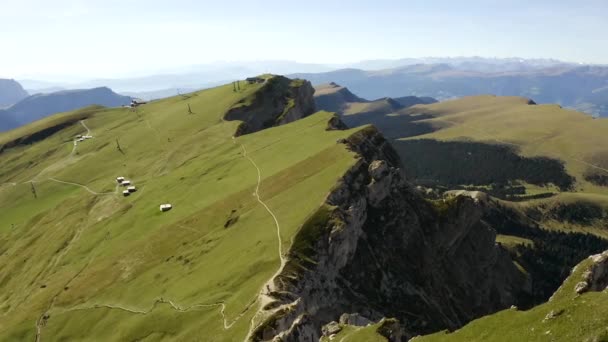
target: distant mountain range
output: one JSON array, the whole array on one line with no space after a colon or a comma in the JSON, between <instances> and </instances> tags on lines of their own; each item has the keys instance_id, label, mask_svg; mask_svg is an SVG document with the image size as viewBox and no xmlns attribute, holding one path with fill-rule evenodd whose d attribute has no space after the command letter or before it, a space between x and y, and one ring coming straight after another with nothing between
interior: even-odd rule
<instances>
[{"instance_id":1,"label":"distant mountain range","mask_svg":"<svg viewBox=\"0 0 608 342\"><path fill-rule=\"evenodd\" d=\"M548 59L494 58L470 57L430 57L428 58L415 58L367 60L354 63L330 64L301 63L292 61L261 61L239 62L220 62L160 70L147 74L131 75L119 78L100 78L76 81L66 81L23 79L18 81L31 93L44 92L49 88L78 89L106 86L120 93L133 92L147 92L168 89L184 88L199 89L214 86L253 75L268 73L279 74L310 73L319 73L345 69L356 69L372 71L391 69L423 64L445 64L456 68L482 72L528 71L559 66L576 66L577 64Z\"/></svg>"},{"instance_id":2,"label":"distant mountain range","mask_svg":"<svg viewBox=\"0 0 608 342\"><path fill-rule=\"evenodd\" d=\"M38 94L27 97L6 109L0 111L0 131L5 131L34 121L55 113L69 111L92 105L100 105L110 107L125 105L130 103L131 97L121 95L114 93L111 89L104 87L99 88L78 90L69 90L45 94Z\"/></svg>"},{"instance_id":3,"label":"distant mountain range","mask_svg":"<svg viewBox=\"0 0 608 342\"><path fill-rule=\"evenodd\" d=\"M157 73L119 78L102 78L76 82L65 82L45 81L30 79L18 80L22 85L33 92L42 92L47 88L81 89L106 86L120 93L148 93L172 91L174 96L177 90L183 93L182 89L196 90L215 86L239 79L243 79L250 76L268 73L279 74L285 74L297 72L322 72L334 70L344 66L336 66L286 61L258 61L254 62L222 62L162 70Z\"/></svg>"},{"instance_id":4,"label":"distant mountain range","mask_svg":"<svg viewBox=\"0 0 608 342\"><path fill-rule=\"evenodd\" d=\"M14 80L4 79L0 79L0 109L7 107L15 103L28 96L28 94L19 83Z\"/></svg>"},{"instance_id":5,"label":"distant mountain range","mask_svg":"<svg viewBox=\"0 0 608 342\"><path fill-rule=\"evenodd\" d=\"M502 96L521 96L531 98L540 103L555 103L597 116L608 116L608 67L600 66L581 66L562 63L549 65L541 64L540 69L523 61L518 69L512 62L502 64L464 62L457 64L420 64L379 71L369 71L357 69L345 69L322 73L293 74L289 76L307 79L316 85L332 82L337 82L366 98L376 98L384 96L398 96L404 94L411 94L417 96L429 96L441 100L481 94L492 94Z\"/></svg>"},{"instance_id":6,"label":"distant mountain range","mask_svg":"<svg viewBox=\"0 0 608 342\"><path fill-rule=\"evenodd\" d=\"M494 58L472 57L430 57L426 58L409 58L390 60L371 60L345 64L316 64L285 61L235 62L216 63L163 70L156 74L114 79L96 79L74 83L21 80L22 85L31 93L55 91L59 89L81 89L106 86L119 93L149 99L155 99L219 85L233 80L264 73L282 74L311 80L316 85L336 82L367 98L395 97L407 94L432 97L441 100L473 95L486 94L521 96L531 98L540 103L555 103L597 116L608 116L608 66L578 64L549 59Z\"/></svg>"},{"instance_id":7,"label":"distant mountain range","mask_svg":"<svg viewBox=\"0 0 608 342\"><path fill-rule=\"evenodd\" d=\"M347 64L316 64L285 61L234 62L216 63L163 70L157 74L120 78L95 79L73 83L67 82L52 82L28 79L19 81L30 94L53 92L62 89L82 89L98 87L108 87L119 93L148 100L166 97L214 86L253 75L265 73L283 74L311 80L315 86L335 82L347 87L364 98L372 99L386 97L396 97L408 94L420 97L426 96L441 100L473 95L486 94L521 96L531 98L540 103L555 103L596 116L608 116L608 66L578 64L549 59L494 58L473 57L430 58L409 58L390 60L370 60ZM4 101L4 106L0 99L0 108L8 106L11 101Z\"/></svg>"},{"instance_id":8,"label":"distant mountain range","mask_svg":"<svg viewBox=\"0 0 608 342\"><path fill-rule=\"evenodd\" d=\"M175 88L173 89L161 89L153 91L131 92L123 92L120 94L124 95L145 100L147 101L165 98L190 93L201 89L193 88Z\"/></svg>"},{"instance_id":9,"label":"distant mountain range","mask_svg":"<svg viewBox=\"0 0 608 342\"><path fill-rule=\"evenodd\" d=\"M544 68L568 65L576 65L578 64L551 59L534 59L512 58L496 58L474 57L429 57L425 58L413 58L369 60L347 65L335 69L345 69L350 68L366 70L382 70L422 64L446 64L458 68L482 72L494 72L498 70L505 71L527 71Z\"/></svg>"}]
</instances>

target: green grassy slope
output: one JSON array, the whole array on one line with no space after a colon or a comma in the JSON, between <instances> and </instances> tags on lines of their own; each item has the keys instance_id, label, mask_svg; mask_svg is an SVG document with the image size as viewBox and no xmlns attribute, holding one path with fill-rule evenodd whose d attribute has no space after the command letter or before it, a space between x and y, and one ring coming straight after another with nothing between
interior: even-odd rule
<instances>
[{"instance_id":1,"label":"green grassy slope","mask_svg":"<svg viewBox=\"0 0 608 342\"><path fill-rule=\"evenodd\" d=\"M521 311L514 309L510 309L473 321L461 329L451 333L443 332L423 337L419 337L412 340L417 342L448 341L563 341L608 341L608 292L589 292L579 295L575 293L574 288L592 262L588 259L577 266L575 270L553 297L551 301L527 311Z\"/></svg>"},{"instance_id":2,"label":"green grassy slope","mask_svg":"<svg viewBox=\"0 0 608 342\"><path fill-rule=\"evenodd\" d=\"M331 113L321 112L293 123L232 139L239 122L223 122L222 116L234 104L260 90L261 85L245 85L241 82L241 92L235 93L230 85L150 103L133 112L125 108L89 110L81 123L77 122L40 141L7 149L0 154L0 270L0 335L12 340L52 340L137 340L156 341L168 339L216 341L243 340L250 328L250 322L258 307L257 294L281 265L279 252L286 254L293 237L306 218L317 210L336 181L355 161L352 153L336 142L354 131L325 131ZM117 175L132 180L139 190L125 199L115 181ZM35 131L79 113L51 117L21 129ZM87 127L95 138L73 145L72 136L86 132ZM21 132L10 132L0 136L0 141L13 141ZM160 203L173 203L174 209L163 214L159 210ZM255 197L256 188L261 199L276 217L279 228L269 212ZM188 115L188 103L194 113Z\"/></svg>"},{"instance_id":3,"label":"green grassy slope","mask_svg":"<svg viewBox=\"0 0 608 342\"><path fill-rule=\"evenodd\" d=\"M595 119L585 114L563 109L556 105L528 105L528 99L517 97L497 97L489 95L485 96L475 96L428 105L421 105L410 108L407 113L413 115L427 114L433 118L420 121L440 129L428 134L418 136L409 139L422 139L426 138L450 141L469 139L475 141L512 146L518 149L520 154L527 157L544 156L564 161L567 172L577 179L576 191L588 193L608 194L608 187L598 185L587 181L585 175L590 173L608 176L608 154L605 149L608 144L608 119Z\"/></svg>"},{"instance_id":4,"label":"green grassy slope","mask_svg":"<svg viewBox=\"0 0 608 342\"><path fill-rule=\"evenodd\" d=\"M495 165L480 164L466 171L483 173L484 168L489 170L485 174L491 177L497 169L506 170L508 165L500 165L501 155L483 156L481 145L472 146L472 142L506 146L514 149L515 153L525 158L547 157L564 162L564 172L576 179L571 189L560 189L550 184L535 185L519 180L526 193L522 198L556 194L555 196L522 202L517 206L530 213L532 209L543 214L537 218L545 228L564 231L587 232L606 238L608 234L605 228L608 221L608 183L602 186L601 181L608 178L608 134L608 119L595 119L585 114L563 109L556 105L531 105L528 99L517 97L499 97L487 95L470 97L428 105L418 105L405 110L405 115L422 118L416 122L436 127L434 132L395 140L395 145L406 161L412 147L428 139L454 143L463 142L463 147L456 147L451 150L455 153L463 148L477 155L461 153L459 160L466 164L466 159L480 160L485 158ZM542 169L535 166L524 169L533 159L522 160L520 169L527 177L539 179L554 176L558 179L567 179L565 173L561 176L553 169ZM567 206L571 208L569 215L559 215L559 209ZM580 205L584 205L589 214L579 209ZM458 172L446 166L445 171ZM589 175L595 175L595 181L589 179ZM593 213L596 207L600 213ZM441 164L441 158L436 160Z\"/></svg>"},{"instance_id":5,"label":"green grassy slope","mask_svg":"<svg viewBox=\"0 0 608 342\"><path fill-rule=\"evenodd\" d=\"M430 335L411 338L411 342L433 342L437 341L458 342L462 341L471 342L491 341L496 342L531 341L608 341L608 292L589 292L579 295L574 291L575 286L581 279L591 264L591 259L586 259L578 265L550 301L527 311L521 311L515 308L508 309L476 320L454 332L443 331ZM363 328L347 327L337 335L338 341L385 341L384 337L377 333L374 325Z\"/></svg>"}]
</instances>

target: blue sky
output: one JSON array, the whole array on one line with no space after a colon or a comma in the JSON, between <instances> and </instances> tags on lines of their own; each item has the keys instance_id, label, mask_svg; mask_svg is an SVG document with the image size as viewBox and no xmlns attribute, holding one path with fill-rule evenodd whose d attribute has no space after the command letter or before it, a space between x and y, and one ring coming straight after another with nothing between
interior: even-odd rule
<instances>
[{"instance_id":1,"label":"blue sky","mask_svg":"<svg viewBox=\"0 0 608 342\"><path fill-rule=\"evenodd\" d=\"M53 0L0 0L0 77L28 77L49 78L61 76L84 77L117 77L168 70L183 66L221 61L282 60L316 63L346 63L370 59L436 56L464 56L553 58L576 62L608 64L608 1L604 0L527 0L484 0L444 0L408 1L404 0L344 1L325 0L281 1L226 0L222 1L167 0Z\"/></svg>"}]
</instances>

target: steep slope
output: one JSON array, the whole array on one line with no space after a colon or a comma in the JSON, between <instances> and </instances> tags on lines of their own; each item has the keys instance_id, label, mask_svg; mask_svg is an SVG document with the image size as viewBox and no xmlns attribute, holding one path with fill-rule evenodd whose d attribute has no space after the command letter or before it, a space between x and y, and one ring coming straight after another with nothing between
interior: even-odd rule
<instances>
[{"instance_id":1,"label":"steep slope","mask_svg":"<svg viewBox=\"0 0 608 342\"><path fill-rule=\"evenodd\" d=\"M560 288L547 303L526 311L520 311L516 309L506 310L488 317L476 320L463 328L452 333L445 332L425 337L416 338L412 340L417 342L432 341L533 341L602 341L608 339L608 293L606 289L608 285L608 252L589 257L572 270L572 273Z\"/></svg>"},{"instance_id":2,"label":"steep slope","mask_svg":"<svg viewBox=\"0 0 608 342\"><path fill-rule=\"evenodd\" d=\"M18 82L14 80L4 79L0 79L0 109L10 106L27 97L29 95ZM0 116L1 121L2 119ZM1 122L0 120L0 126Z\"/></svg>"},{"instance_id":3,"label":"steep slope","mask_svg":"<svg viewBox=\"0 0 608 342\"><path fill-rule=\"evenodd\" d=\"M546 197L559 192L582 192L592 194L608 194L608 165L604 147L608 141L603 133L608 127L608 121L594 118L554 105L539 105L527 98L484 95L464 98L425 105L417 105L384 114L381 104L374 111L368 103L351 107L344 112L343 119L350 127L373 124L381 130L384 135L390 138L406 165L406 171L417 184L452 188L476 188L502 198L523 199Z\"/></svg>"},{"instance_id":4,"label":"steep slope","mask_svg":"<svg viewBox=\"0 0 608 342\"><path fill-rule=\"evenodd\" d=\"M285 269L268 288L270 300L265 307L265 317L253 333L254 340L269 340L278 335L282 341L311 341L319 339L322 326L346 313L360 313L367 320L377 321L385 317L397 317L403 324L401 335L410 336L447 327L455 328L474 318L517 303L518 298L529 291L525 276L513 263L505 250L494 244L495 231L481 220L482 208L467 196L461 196L434 203L425 201L405 180L397 155L389 144L375 128L369 126L342 141L361 157L342 178L325 200L326 205L309 218L295 238Z\"/></svg>"},{"instance_id":5,"label":"steep slope","mask_svg":"<svg viewBox=\"0 0 608 342\"><path fill-rule=\"evenodd\" d=\"M280 267L293 235L305 218L317 208L329 189L354 161L353 154L335 141L353 133L346 131L325 131L332 114L320 113L291 124L234 139L232 135L241 123L222 120L231 107L243 99L267 91L263 84L241 85L241 92L233 92L231 85L196 93L189 98L177 97L140 106L136 112L125 109L99 109L32 145L15 144L2 152L0 206L5 214L0 217L2 286L0 335L17 340L139 339L147 337L171 336L176 339L190 340L203 336L214 336L219 340L241 340L246 336L258 304L257 297L264 284ZM114 179L121 175L130 178L140 191L124 198ZM95 138L74 144L71 137L88 131ZM173 211L162 214L157 207L166 202L173 204ZM73 114L59 117L72 120Z\"/></svg>"},{"instance_id":6,"label":"steep slope","mask_svg":"<svg viewBox=\"0 0 608 342\"><path fill-rule=\"evenodd\" d=\"M608 194L608 188L602 185L602 179L608 176L608 161L604 148L608 143L608 136L604 133L608 128L608 121L603 119L594 119L581 113L563 109L555 105L536 105L529 99L514 97L474 96L425 106L415 106L406 111L407 115L420 118L419 122L435 127L435 132L396 142L396 147L403 152L402 157L409 160L406 151L416 143L427 150L419 153L431 153L446 147L454 150L449 158L444 160L444 164L448 169L455 159L472 152L468 158L474 163L476 157L490 152L480 150L490 145L502 146L503 150L491 153L504 156L514 153L525 158L549 158L563 162L565 172L574 178L576 183L568 187L566 175L560 175L559 166L537 168L528 172L529 175L536 174L546 180L551 179L550 173L556 174L552 182L564 190L604 194ZM486 167L492 167L491 163L485 164L473 163L480 171L469 175L476 178ZM421 140L415 142L411 139L433 139L449 143L443 145ZM419 174L421 169L428 167L419 163L420 169L411 169L412 173ZM527 182L542 185L531 178ZM467 178L463 184L474 184ZM510 180L523 179L518 176ZM486 146L478 146L481 142ZM416 158L413 154L409 158Z\"/></svg>"},{"instance_id":7,"label":"steep slope","mask_svg":"<svg viewBox=\"0 0 608 342\"><path fill-rule=\"evenodd\" d=\"M278 334L290 340L321 336L321 327L345 313L360 311L373 320L392 315L403 320L406 335L460 326L474 318L510 306L526 288L525 278L502 247L494 245L495 232L481 221L479 206L466 196L432 204L426 201L406 182L396 154L374 127L345 130L333 113L307 113L314 106L307 82L265 75L262 82L223 86L143 105L136 109L95 107L58 115L1 135L0 172L0 307L0 335L9 340L211 340L222 341L271 339ZM137 190L125 197L115 179L120 175L132 181ZM94 138L76 142L73 136L86 133ZM158 211L161 203L172 203L172 211ZM400 309L399 302L404 301L414 317ZM449 293L468 293L457 300ZM246 121L232 120L236 114Z\"/></svg>"},{"instance_id":8,"label":"steep slope","mask_svg":"<svg viewBox=\"0 0 608 342\"><path fill-rule=\"evenodd\" d=\"M463 189L483 191L514 202L494 200L484 211L482 219L499 233L497 240L503 244L511 256L528 275L532 287L528 298L523 299L518 305L528 307L544 302L567 276L567 271L586 256L608 248L608 199L604 179L608 179L601 164L596 164L601 158L583 159L587 153L601 157L606 141L605 136L600 133L603 121L555 106L535 105L530 99L480 96L427 105L420 105L399 111L388 116L376 113L354 113L350 115L361 118L356 124L376 124L391 141L404 163L404 169L410 180L421 187L429 198L440 198L451 189Z\"/></svg>"},{"instance_id":9,"label":"steep slope","mask_svg":"<svg viewBox=\"0 0 608 342\"><path fill-rule=\"evenodd\" d=\"M237 120L241 121L236 133L238 135L256 132L263 129L275 126L286 124L310 115L315 112L315 105L313 99L314 90L308 81L300 80L291 80L282 76L272 76L266 75L256 79L263 83L261 91L244 98L235 104L226 114L224 118L227 120Z\"/></svg>"},{"instance_id":10,"label":"steep slope","mask_svg":"<svg viewBox=\"0 0 608 342\"><path fill-rule=\"evenodd\" d=\"M522 341L603 341L608 337L607 318L608 293L605 289L608 284L608 251L601 254L591 256L575 267L569 277L547 303L526 311L521 311L514 307L474 321L462 328L453 332L446 331L426 336L420 336L410 339L411 342L458 341L474 342L481 341L499 342ZM345 322L333 331L338 331L331 340L346 340L355 342L376 341L386 341L385 334L390 325L385 322L364 327L351 325ZM327 337L324 341L330 341Z\"/></svg>"},{"instance_id":11,"label":"steep slope","mask_svg":"<svg viewBox=\"0 0 608 342\"><path fill-rule=\"evenodd\" d=\"M13 123L4 125L2 130L12 129L24 124L29 123L55 113L65 112L92 105L98 105L110 107L114 107L129 104L131 99L130 97L118 95L108 88L103 87L91 89L62 91L48 94L36 94L28 97L20 101L7 109L0 111L0 117L9 117Z\"/></svg>"}]
</instances>

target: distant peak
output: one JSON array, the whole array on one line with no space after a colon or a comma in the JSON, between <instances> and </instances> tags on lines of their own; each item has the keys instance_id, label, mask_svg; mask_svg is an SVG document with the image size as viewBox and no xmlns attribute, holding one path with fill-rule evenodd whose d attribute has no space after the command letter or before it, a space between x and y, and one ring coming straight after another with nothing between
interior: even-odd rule
<instances>
[{"instance_id":1,"label":"distant peak","mask_svg":"<svg viewBox=\"0 0 608 342\"><path fill-rule=\"evenodd\" d=\"M389 97L384 97L383 100L388 103L393 110L396 110L404 108L404 106L398 101L394 99Z\"/></svg>"}]
</instances>

